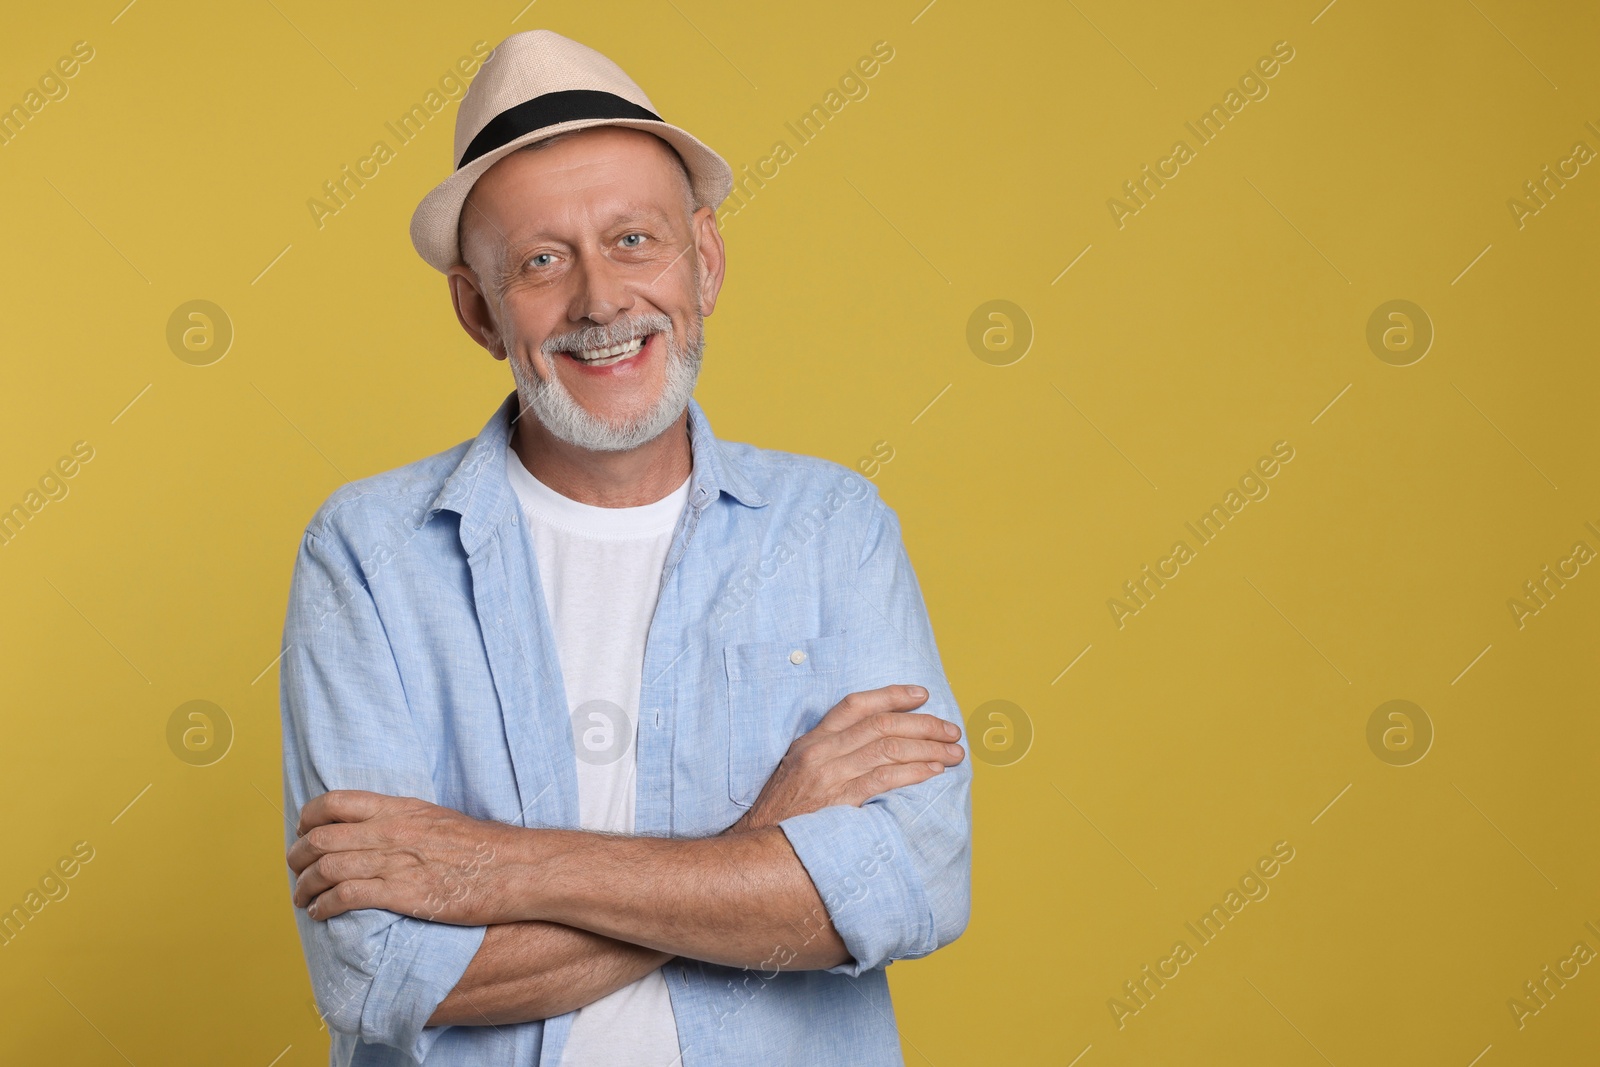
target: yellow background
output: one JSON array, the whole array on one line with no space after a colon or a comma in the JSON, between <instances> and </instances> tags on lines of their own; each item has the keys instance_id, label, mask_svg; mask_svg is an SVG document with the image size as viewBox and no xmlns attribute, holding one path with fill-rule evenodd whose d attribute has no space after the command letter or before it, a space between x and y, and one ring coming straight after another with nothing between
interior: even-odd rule
<instances>
[{"instance_id":1,"label":"yellow background","mask_svg":"<svg viewBox=\"0 0 1600 1067\"><path fill-rule=\"evenodd\" d=\"M716 0L340 5L293 0L12 6L0 42L0 101L10 106L79 39L96 55L0 154L7 254L0 268L0 506L10 507L80 439L96 454L0 553L5 693L1 906L10 908L81 839L96 856L0 955L0 1059L8 1063L317 1065L326 1055L289 909L281 849L277 650L296 539L318 503L340 485L470 438L512 383L454 322L443 281L414 254L405 229L416 201L448 172L454 104L318 230L305 204L479 42L542 25L601 49L736 168L756 161L880 39L895 58L724 227L731 261L698 394L720 436L852 463L889 443L876 484L900 514L954 688L966 713L999 698L1023 708L1034 740L1020 761L976 766L973 921L959 943L891 972L908 1063L1569 1065L1594 1058L1600 965L1590 964L1519 1030L1506 1002L1600 923L1595 645L1600 578L1589 565L1519 630L1506 602L1599 525L1594 307L1600 164L1591 163L1520 229L1506 202L1580 140L1600 150L1595 13L1559 3L1298 4L826 2L780 6ZM1121 630L1105 604L1280 439L1296 458ZM1297 850L1269 887L1120 1030L1107 1005L1279 840ZM1119 230L1105 202L1159 158L1279 40L1295 53L1224 131ZM1391 367L1366 346L1368 316L1394 298L1424 308L1437 334L1420 363ZM1367 747L1367 718L1391 698L1423 707L1437 735L1420 763L1393 767ZM168 716L194 698L221 705L236 735L220 763L190 767L167 747ZM237 335L219 363L182 363L165 342L168 315L194 298L222 306ZM968 318L991 299L1021 306L1035 334L1024 359L995 367L968 348Z\"/></svg>"}]
</instances>

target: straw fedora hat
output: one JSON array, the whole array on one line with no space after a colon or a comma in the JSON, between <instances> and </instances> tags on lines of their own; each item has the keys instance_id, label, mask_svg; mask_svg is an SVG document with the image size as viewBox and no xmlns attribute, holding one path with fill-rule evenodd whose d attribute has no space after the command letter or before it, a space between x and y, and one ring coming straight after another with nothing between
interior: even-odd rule
<instances>
[{"instance_id":1,"label":"straw fedora hat","mask_svg":"<svg viewBox=\"0 0 1600 1067\"><path fill-rule=\"evenodd\" d=\"M499 159L525 145L562 133L601 125L622 126L651 132L674 148L687 166L698 206L717 208L730 192L733 180L730 167L719 155L690 134L660 118L648 97L620 67L600 53L550 30L523 31L506 38L491 52L463 97L456 120L453 155L456 171L424 196L410 222L411 241L421 257L441 273L461 262L457 228L465 199L476 181Z\"/></svg>"}]
</instances>

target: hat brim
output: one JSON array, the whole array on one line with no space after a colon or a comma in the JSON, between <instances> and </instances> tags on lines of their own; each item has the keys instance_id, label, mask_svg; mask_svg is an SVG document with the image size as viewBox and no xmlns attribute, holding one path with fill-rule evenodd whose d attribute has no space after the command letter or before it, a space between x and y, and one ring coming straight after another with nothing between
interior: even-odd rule
<instances>
[{"instance_id":1,"label":"hat brim","mask_svg":"<svg viewBox=\"0 0 1600 1067\"><path fill-rule=\"evenodd\" d=\"M688 168L697 204L717 208L731 191L733 180L730 167L722 157L685 131L667 122L629 119L581 119L561 123L533 131L487 153L456 171L425 196L410 219L411 243L422 258L442 274L462 262L458 241L459 219L466 199L479 177L503 157L527 145L564 133L599 126L618 126L642 130L654 134L675 148Z\"/></svg>"}]
</instances>

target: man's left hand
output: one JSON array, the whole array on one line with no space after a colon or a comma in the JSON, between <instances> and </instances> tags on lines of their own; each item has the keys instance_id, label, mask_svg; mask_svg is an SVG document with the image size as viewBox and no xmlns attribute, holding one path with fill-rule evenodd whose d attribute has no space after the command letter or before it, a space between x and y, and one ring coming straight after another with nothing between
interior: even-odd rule
<instances>
[{"instance_id":1,"label":"man's left hand","mask_svg":"<svg viewBox=\"0 0 1600 1067\"><path fill-rule=\"evenodd\" d=\"M509 921L515 917L501 914L509 894L504 891L505 871L523 831L505 823L473 819L456 811L418 799L352 790L334 790L310 800L301 811L296 841L287 852L288 864L298 877L292 901L314 919L323 921L353 909L381 909L424 919L460 925L480 925Z\"/></svg>"}]
</instances>

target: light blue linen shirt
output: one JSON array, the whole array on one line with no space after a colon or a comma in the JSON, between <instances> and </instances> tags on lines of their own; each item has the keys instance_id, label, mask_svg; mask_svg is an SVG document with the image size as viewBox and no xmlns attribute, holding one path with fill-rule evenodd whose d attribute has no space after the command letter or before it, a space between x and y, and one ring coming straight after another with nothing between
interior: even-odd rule
<instances>
[{"instance_id":1,"label":"light blue linen shirt","mask_svg":"<svg viewBox=\"0 0 1600 1067\"><path fill-rule=\"evenodd\" d=\"M578 791L568 706L531 538L506 473L506 449L518 399L513 391L477 436L441 454L341 487L320 507L306 530L294 568L280 665L286 812L331 789L360 789L424 799L478 817L533 828L579 828ZM637 740L636 834L673 837L714 836L747 810L789 746L846 694L896 683L921 684L931 694L922 709L961 725L896 515L866 478L835 462L716 439L698 402L689 401L690 496L672 538L645 647ZM869 1065L902 1063L885 969L894 960L923 957L963 933L970 910L970 759L918 785L787 819L781 825L853 959L824 971L778 971L807 935L775 948L767 967L748 970L677 958L664 966L685 1065ZM575 1012L511 1026L425 1026L477 951L486 931L364 908L320 923L295 913L319 1008L330 1026L333 1065L558 1065Z\"/></svg>"}]
</instances>

